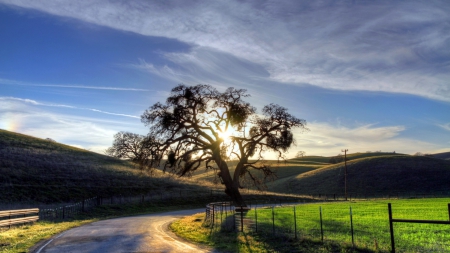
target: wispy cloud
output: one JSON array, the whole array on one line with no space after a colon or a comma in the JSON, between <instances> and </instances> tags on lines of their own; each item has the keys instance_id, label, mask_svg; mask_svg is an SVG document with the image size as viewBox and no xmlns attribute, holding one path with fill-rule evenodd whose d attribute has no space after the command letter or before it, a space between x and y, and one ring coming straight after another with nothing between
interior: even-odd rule
<instances>
[{"instance_id":1,"label":"wispy cloud","mask_svg":"<svg viewBox=\"0 0 450 253\"><path fill-rule=\"evenodd\" d=\"M164 65L162 66L157 66L142 59L136 64L128 64L127 66L146 71L173 81L177 83L182 83L194 85L200 82L226 87L233 86L251 86L253 83L269 77L269 73L265 69L258 65L253 63L226 53L215 50L211 48L201 47L193 47L190 52L184 53L162 53L163 57L171 62L173 66Z\"/></svg>"},{"instance_id":2,"label":"wispy cloud","mask_svg":"<svg viewBox=\"0 0 450 253\"><path fill-rule=\"evenodd\" d=\"M450 4L446 1L425 2L421 1L393 2L366 1L353 3L328 1L266 1L262 2L222 1L203 2L157 1L130 1L112 2L104 0L93 1L62 1L50 0L40 1L0 0L11 5L35 9L55 15L74 18L95 24L138 33L145 35L172 38L191 44L195 48L191 52L166 55L174 64L192 57L189 61L192 65L160 66L146 65L149 71L163 75L186 75L194 73L201 62L193 63L203 48L210 48L211 57L221 59L228 54L253 63L263 67L271 80L293 84L306 83L332 89L381 91L407 93L435 99L450 101L449 69L450 57ZM217 60L221 69L229 68L228 62Z\"/></svg>"},{"instance_id":3,"label":"wispy cloud","mask_svg":"<svg viewBox=\"0 0 450 253\"><path fill-rule=\"evenodd\" d=\"M0 128L41 138L51 138L59 142L91 150L99 153L103 153L105 149L112 144L114 134L120 131L127 131L141 133L145 133L145 128L135 119L131 119L127 121L119 120L104 119L97 117L78 116L67 114L63 114L51 111L49 107L39 106L43 104L33 100L13 98L3 98L0 98Z\"/></svg>"},{"instance_id":4,"label":"wispy cloud","mask_svg":"<svg viewBox=\"0 0 450 253\"><path fill-rule=\"evenodd\" d=\"M446 123L448 124L439 124L438 126L448 131L450 131L450 123Z\"/></svg>"},{"instance_id":5,"label":"wispy cloud","mask_svg":"<svg viewBox=\"0 0 450 253\"><path fill-rule=\"evenodd\" d=\"M297 146L292 149L290 153L295 154L297 150L303 150L312 155L336 155L343 149L349 149L351 153L373 151L393 152L393 151L411 154L419 151L422 152L432 153L436 151L444 149L444 147L431 143L410 138L402 137L401 133L407 129L403 126L399 125L395 126L377 126L373 124L368 124L355 127L350 127L336 126L325 123L312 122L308 126L312 131L302 134L295 134L296 138Z\"/></svg>"},{"instance_id":6,"label":"wispy cloud","mask_svg":"<svg viewBox=\"0 0 450 253\"><path fill-rule=\"evenodd\" d=\"M23 102L30 104L41 106L52 107L57 107L75 109L82 110L86 110L110 115L126 117L133 118L141 118L138 116L125 114L109 112L104 111L96 109L90 108L77 107L75 106L60 104L54 104L38 102L34 100L11 97L0 97L0 101L11 101L11 100Z\"/></svg>"},{"instance_id":7,"label":"wispy cloud","mask_svg":"<svg viewBox=\"0 0 450 253\"><path fill-rule=\"evenodd\" d=\"M2 79L0 77L0 84L9 85L18 85L27 86L48 87L64 88L81 89L89 89L102 90L123 91L141 91L139 92L146 91L144 92L151 91L152 90L144 89L133 88L121 87L113 87L95 86L75 85L71 85L49 84L45 84L31 83L18 81L14 80Z\"/></svg>"}]
</instances>

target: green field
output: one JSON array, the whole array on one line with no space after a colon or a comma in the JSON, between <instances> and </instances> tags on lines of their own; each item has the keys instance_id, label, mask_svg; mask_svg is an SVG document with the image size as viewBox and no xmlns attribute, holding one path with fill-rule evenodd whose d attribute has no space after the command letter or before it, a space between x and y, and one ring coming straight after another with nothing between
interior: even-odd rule
<instances>
[{"instance_id":1,"label":"green field","mask_svg":"<svg viewBox=\"0 0 450 253\"><path fill-rule=\"evenodd\" d=\"M255 217L255 210L248 212L246 216L254 221L256 216L258 223L258 232L271 236L280 236L295 237L295 231L294 224L297 223L297 237L321 239L320 218L320 208L322 212L322 219L324 239L352 245L350 215L350 206L352 210L352 214L354 233L354 243L359 247L374 250L390 251L390 235L387 203L392 202L393 219L439 220L448 221L449 217L448 203L450 203L450 198L441 199L380 200L378 201L346 202L303 204L295 206L296 218L294 223L294 206L278 208L274 208L274 215L271 208L256 209L257 214ZM428 224L394 223L395 244L398 252L450 252L450 225ZM275 218L275 235L273 225L272 214ZM256 229L255 224L248 229Z\"/></svg>"},{"instance_id":2,"label":"green field","mask_svg":"<svg viewBox=\"0 0 450 253\"><path fill-rule=\"evenodd\" d=\"M250 211L244 216L244 231L240 232L240 219L239 214L236 220L237 232L225 231L234 221L226 218L224 213L217 212L215 227L205 223L196 225L192 221L181 224L183 220L173 226L175 233L183 224L183 232L177 234L191 238L195 242L198 235L198 241L229 252L390 252L391 247L388 212L388 203L392 203L393 219L435 220L449 221L449 214L448 205L450 198L429 199L383 200L350 202L330 202L299 204L282 207L275 207L272 214L272 207L257 208ZM396 252L450 252L450 226L437 224L394 223L394 229ZM352 210L352 216L354 235L354 248L352 242L350 215L350 206ZM321 233L320 208L322 213L323 243ZM195 219L204 218L201 214ZM205 233L205 229L209 229L209 233ZM200 230L203 235L197 234ZM294 234L297 230L297 238ZM294 217L294 207L296 212Z\"/></svg>"}]
</instances>

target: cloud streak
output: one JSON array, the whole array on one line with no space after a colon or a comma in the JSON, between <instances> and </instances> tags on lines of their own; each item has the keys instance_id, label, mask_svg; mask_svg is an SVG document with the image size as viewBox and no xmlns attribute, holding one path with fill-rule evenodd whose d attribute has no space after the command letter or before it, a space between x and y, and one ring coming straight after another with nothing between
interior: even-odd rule
<instances>
[{"instance_id":1,"label":"cloud streak","mask_svg":"<svg viewBox=\"0 0 450 253\"><path fill-rule=\"evenodd\" d=\"M446 123L448 124L439 124L438 126L442 128L443 129L448 130L446 131L450 131L450 123Z\"/></svg>"},{"instance_id":2,"label":"cloud streak","mask_svg":"<svg viewBox=\"0 0 450 253\"><path fill-rule=\"evenodd\" d=\"M320 155L331 155L332 150L338 153L343 149L349 149L351 153L373 151L381 150L387 152L392 152L394 151L412 154L419 151L432 153L445 148L432 143L406 138L401 136L402 132L407 129L403 126L399 125L395 126L377 126L373 124L368 124L351 128L352 127L333 126L329 124L313 122L308 125L311 131L303 134L295 134L297 145L290 153L295 154L297 150L306 150L309 154Z\"/></svg>"},{"instance_id":3,"label":"cloud streak","mask_svg":"<svg viewBox=\"0 0 450 253\"><path fill-rule=\"evenodd\" d=\"M112 87L96 86L74 85L70 85L48 84L42 84L30 83L18 81L13 80L3 79L0 78L0 84L9 85L33 86L42 87L50 87L63 88L84 89L104 90L121 91L136 91L143 92L141 91L147 92L153 90L143 89L134 88L120 87Z\"/></svg>"},{"instance_id":4,"label":"cloud streak","mask_svg":"<svg viewBox=\"0 0 450 253\"><path fill-rule=\"evenodd\" d=\"M182 2L178 1L151 2L147 1L126 1L112 2L104 0L90 1L64 1L48 0L42 1L0 0L6 4L34 9L55 15L78 19L86 22L150 36L158 36L176 39L194 46L191 52L166 55L167 59L176 64L182 59L188 59L193 69L185 67L181 73L194 72L201 63L194 60L205 56L198 56L207 47L212 55L221 59L228 54L240 59L259 65L268 73L267 78L274 81L298 85L306 83L331 89L381 91L412 94L434 99L450 101L450 15L450 5L447 1L369 2L358 2L354 3L327 1L282 1L249 1L245 2L235 1ZM173 67L148 65L148 70L161 75L177 77L181 71ZM226 61L219 66L224 70L228 66Z\"/></svg>"},{"instance_id":5,"label":"cloud streak","mask_svg":"<svg viewBox=\"0 0 450 253\"><path fill-rule=\"evenodd\" d=\"M49 106L42 106L43 104L34 100L15 98L10 98L0 97L0 128L33 136L40 138L51 138L62 143L91 150L102 154L106 148L110 146L113 140L113 135L119 131L144 132L146 128L139 128L140 124L136 124L138 120L132 119L128 121L120 120L103 119L96 117L77 116L49 111ZM60 105L49 105L58 107L60 106L74 108L70 106Z\"/></svg>"},{"instance_id":6,"label":"cloud streak","mask_svg":"<svg viewBox=\"0 0 450 253\"><path fill-rule=\"evenodd\" d=\"M18 101L22 102L39 106L54 107L66 108L73 109L82 110L86 110L99 113L117 116L140 119L140 117L138 116L125 114L109 112L91 108L86 108L67 105L59 104L55 104L43 103L35 101L36 100L18 98L12 97L0 97L0 101L5 101L5 102L13 100L14 101Z\"/></svg>"}]
</instances>

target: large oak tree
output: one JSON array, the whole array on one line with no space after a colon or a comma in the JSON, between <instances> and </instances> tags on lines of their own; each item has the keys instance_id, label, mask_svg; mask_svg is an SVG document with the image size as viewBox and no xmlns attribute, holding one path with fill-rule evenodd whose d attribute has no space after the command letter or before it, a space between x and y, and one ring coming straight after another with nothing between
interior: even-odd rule
<instances>
[{"instance_id":1,"label":"large oak tree","mask_svg":"<svg viewBox=\"0 0 450 253\"><path fill-rule=\"evenodd\" d=\"M244 89L229 88L221 93L210 85L201 85L191 86L179 85L172 90L165 104L157 103L145 111L141 117L142 122L151 128L145 142L148 156L153 165L159 165L163 161L165 170L169 168L181 176L186 175L204 165L208 169L218 170L218 175L225 186L225 191L233 200L236 206L246 206L239 190L242 178L247 176L258 184L259 178L254 172L259 170L266 177L274 175L272 169L260 161L266 151L273 151L282 159L284 154L294 142L294 137L292 132L294 128L306 129L306 122L288 113L286 108L273 104L265 105L261 114L257 114L255 108L243 100L248 95ZM230 168L226 161L230 159L237 160L233 174L230 173Z\"/></svg>"}]
</instances>

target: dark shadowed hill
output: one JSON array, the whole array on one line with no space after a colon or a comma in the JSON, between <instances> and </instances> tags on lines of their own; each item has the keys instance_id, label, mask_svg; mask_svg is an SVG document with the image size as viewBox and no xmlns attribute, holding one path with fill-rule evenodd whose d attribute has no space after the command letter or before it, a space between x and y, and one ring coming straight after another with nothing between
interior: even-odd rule
<instances>
[{"instance_id":1,"label":"dark shadowed hill","mask_svg":"<svg viewBox=\"0 0 450 253\"><path fill-rule=\"evenodd\" d=\"M450 161L428 157L420 156L384 156L358 159L347 162L347 178L348 192L354 195L371 197L393 195L397 194L404 195L427 194L446 195L450 194ZM344 195L344 176L345 172L344 163L328 166L305 173L293 178L286 182L291 188L293 193L302 194L331 194Z\"/></svg>"},{"instance_id":2,"label":"dark shadowed hill","mask_svg":"<svg viewBox=\"0 0 450 253\"><path fill-rule=\"evenodd\" d=\"M431 156L435 158L447 160L450 160L450 152L443 152L445 153L432 154Z\"/></svg>"},{"instance_id":3,"label":"dark shadowed hill","mask_svg":"<svg viewBox=\"0 0 450 253\"><path fill-rule=\"evenodd\" d=\"M3 130L0 129L0 202L34 201L47 203L69 201L74 201L95 196L128 195L134 195L142 193L166 191L172 190L181 191L209 191L210 187L195 184L189 180L171 179L161 175L152 177L138 170L129 162L110 157L48 140L36 138Z\"/></svg>"}]
</instances>

